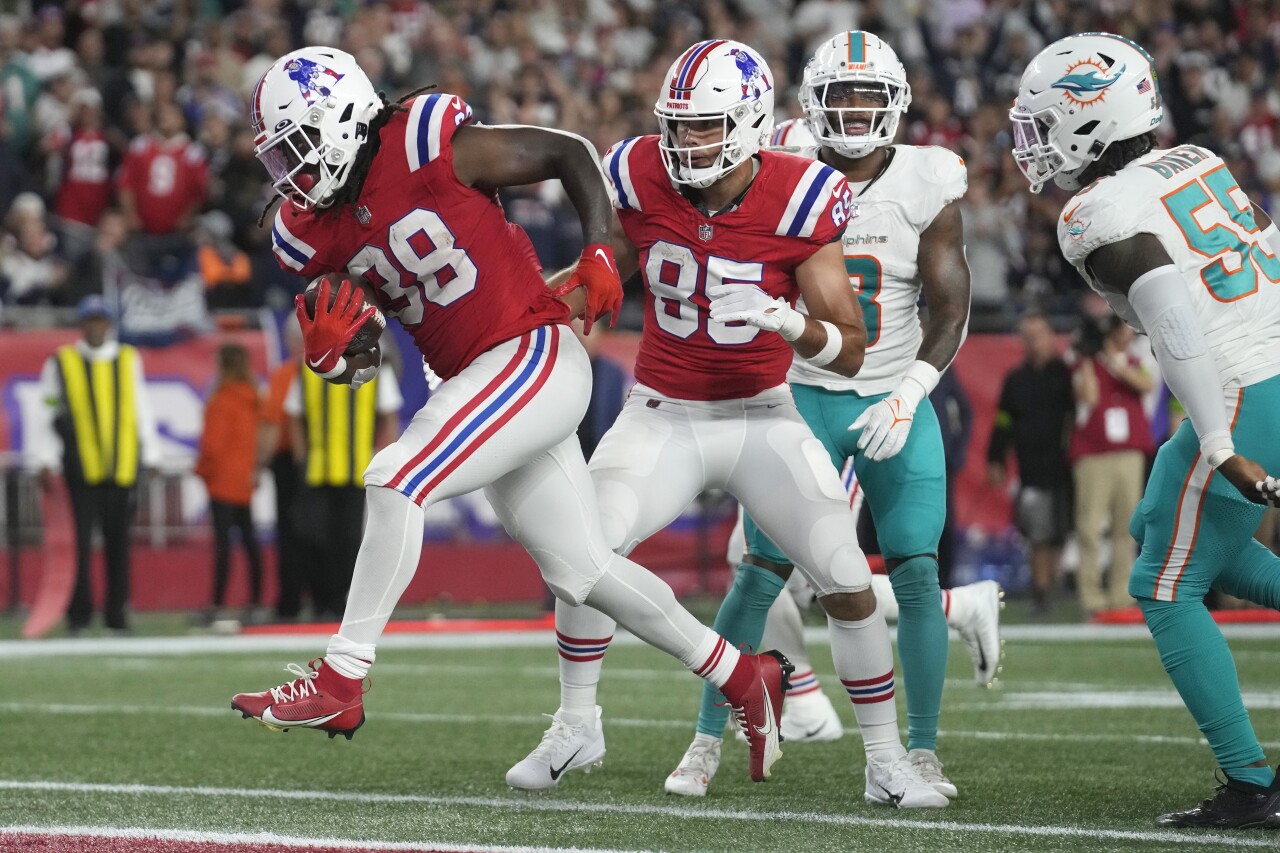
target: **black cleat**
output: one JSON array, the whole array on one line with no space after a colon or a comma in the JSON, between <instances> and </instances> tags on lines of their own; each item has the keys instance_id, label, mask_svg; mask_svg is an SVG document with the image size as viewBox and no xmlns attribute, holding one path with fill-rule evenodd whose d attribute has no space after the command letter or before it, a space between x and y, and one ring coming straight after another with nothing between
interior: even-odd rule
<instances>
[{"instance_id":1,"label":"black cleat","mask_svg":"<svg viewBox=\"0 0 1280 853\"><path fill-rule=\"evenodd\" d=\"M1268 788L1232 779L1224 774L1219 776L1220 783L1214 796L1189 809L1165 814L1156 819L1157 826L1179 828L1238 829L1259 827L1280 828L1280 785L1274 784Z\"/></svg>"}]
</instances>

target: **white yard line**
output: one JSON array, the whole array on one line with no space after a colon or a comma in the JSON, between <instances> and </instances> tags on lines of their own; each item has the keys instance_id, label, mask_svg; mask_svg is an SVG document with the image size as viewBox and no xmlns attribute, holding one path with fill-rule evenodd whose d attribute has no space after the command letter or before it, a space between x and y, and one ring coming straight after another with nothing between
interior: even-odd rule
<instances>
[{"instance_id":1,"label":"white yard line","mask_svg":"<svg viewBox=\"0 0 1280 853\"><path fill-rule=\"evenodd\" d=\"M318 847L362 851L428 851L443 853L645 853L639 850L627 851L600 848L509 846L487 844L463 845L435 841L407 842L366 841L329 838L316 838L285 836L272 833L243 833L84 826L16 826L0 828L0 838L17 835L37 837L90 837L102 839L150 840L244 846L270 844L272 849L291 848L314 849Z\"/></svg>"},{"instance_id":2,"label":"white yard line","mask_svg":"<svg viewBox=\"0 0 1280 853\"><path fill-rule=\"evenodd\" d=\"M572 812L602 815L650 815L676 819L733 821L745 823L770 822L908 829L930 832L959 832L1034 837L1102 839L1120 841L1275 849L1275 838L1210 833L1192 834L1173 832L1108 830L1091 827L1065 826L1029 826L937 820L931 821L889 817L881 818L814 812L760 811L610 803L583 803L541 798L460 797L269 789L244 789L197 786L161 786L118 784L90 784L44 781L0 780L0 790L163 797L233 798L331 802L362 805L400 804L421 806L489 808L508 812Z\"/></svg>"},{"instance_id":3,"label":"white yard line","mask_svg":"<svg viewBox=\"0 0 1280 853\"><path fill-rule=\"evenodd\" d=\"M0 666L7 659L24 657L103 655L178 655L301 651L320 654L327 642L327 636L312 634L242 635L230 637L198 636L124 638L107 638L0 641ZM550 651L554 646L551 630L527 632L470 632L454 634L387 634L378 642L379 649L438 649L542 647ZM1143 625L1013 625L1001 629L1005 641L1034 643L1091 642L1106 640L1149 640L1149 634ZM1280 623L1221 626L1227 638L1256 639L1280 639ZM826 644L826 628L815 626L805 629L806 642ZM612 645L640 645L639 640L620 629Z\"/></svg>"}]
</instances>

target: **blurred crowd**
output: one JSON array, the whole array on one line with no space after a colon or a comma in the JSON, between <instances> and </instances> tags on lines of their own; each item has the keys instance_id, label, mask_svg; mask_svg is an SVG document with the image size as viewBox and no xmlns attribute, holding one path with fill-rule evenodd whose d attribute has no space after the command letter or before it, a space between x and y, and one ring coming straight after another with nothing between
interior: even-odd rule
<instances>
[{"instance_id":1,"label":"blurred crowd","mask_svg":"<svg viewBox=\"0 0 1280 853\"><path fill-rule=\"evenodd\" d=\"M895 47L908 69L914 98L901 132L906 142L943 145L961 153L970 167L970 191L963 202L977 329L1008 329L1029 306L1048 312L1059 326L1076 313L1082 285L1057 253L1054 223L1064 198L1054 189L1032 197L1013 163L1007 113L1022 69L1044 44L1076 31L1107 30L1134 38L1154 55L1168 115L1159 132L1168 141L1203 143L1225 156L1242 188L1269 210L1280 191L1280 146L1275 139L1280 93L1280 7L1266 0L1103 0L1086 4L1061 0L705 0L472 0L462 3L254 0L70 0L0 17L0 210L5 211L0 259L0 305L73 305L83 296L135 280L159 290L197 281L209 308L282 306L299 285L277 269L258 219L269 198L254 156L245 99L271 60L303 44L330 43L351 52L390 99L428 82L468 100L485 123L538 123L583 133L602 151L615 140L655 129L651 108L667 66L688 44L710 36L738 38L763 52L776 78L780 119L798 113L794 88L807 58L827 35L850 28L873 30ZM578 224L555 187L531 187L506 197L509 214L529 231L547 267L571 263L579 248Z\"/></svg>"}]
</instances>

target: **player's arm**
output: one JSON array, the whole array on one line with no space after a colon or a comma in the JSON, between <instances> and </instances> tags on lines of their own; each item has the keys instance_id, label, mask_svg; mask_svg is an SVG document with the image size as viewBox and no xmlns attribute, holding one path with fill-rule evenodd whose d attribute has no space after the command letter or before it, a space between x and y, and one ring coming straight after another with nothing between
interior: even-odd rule
<instances>
[{"instance_id":1,"label":"player's arm","mask_svg":"<svg viewBox=\"0 0 1280 853\"><path fill-rule=\"evenodd\" d=\"M1146 329L1167 384L1184 407L1199 438L1201 453L1208 465L1222 473L1246 498L1256 503L1280 505L1280 480L1270 477L1259 464L1235 452L1223 397L1223 386L1184 280L1157 237L1146 232L1095 249L1085 261L1090 276L1105 290L1125 297Z\"/></svg>"},{"instance_id":2,"label":"player's arm","mask_svg":"<svg viewBox=\"0 0 1280 853\"><path fill-rule=\"evenodd\" d=\"M586 289L568 285L577 269L576 265L555 272L545 277L548 287L554 291L561 291L561 298L570 308L573 316L579 316L587 305ZM624 281L631 277L638 268L638 251L627 237L619 222L615 219L611 231L611 242L620 277Z\"/></svg>"},{"instance_id":3,"label":"player's arm","mask_svg":"<svg viewBox=\"0 0 1280 853\"><path fill-rule=\"evenodd\" d=\"M495 126L465 125L453 134L453 164L456 177L465 185L485 190L524 185L558 179L579 216L586 249L572 273L557 290L561 296L578 287L585 288L587 306L584 323L588 330L593 321L606 314L616 315L621 306L622 288L610 241L611 230L616 219L594 149L585 138L568 132L527 126Z\"/></svg>"},{"instance_id":4,"label":"player's arm","mask_svg":"<svg viewBox=\"0 0 1280 853\"><path fill-rule=\"evenodd\" d=\"M917 358L909 367L896 388L888 397L867 408L848 429L861 431L857 445L874 462L895 456L905 446L917 407L922 404L937 385L941 374L953 360L966 335L970 304L970 274L964 250L962 214L954 201L944 206L922 233L917 255L918 266L928 310Z\"/></svg>"}]
</instances>

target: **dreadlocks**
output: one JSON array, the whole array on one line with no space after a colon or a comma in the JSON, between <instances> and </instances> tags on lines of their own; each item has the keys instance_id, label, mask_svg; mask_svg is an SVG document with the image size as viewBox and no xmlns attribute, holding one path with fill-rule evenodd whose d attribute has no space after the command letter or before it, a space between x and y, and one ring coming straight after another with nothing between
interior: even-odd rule
<instances>
[{"instance_id":1,"label":"dreadlocks","mask_svg":"<svg viewBox=\"0 0 1280 853\"><path fill-rule=\"evenodd\" d=\"M337 215L348 206L354 211L373 160L380 148L380 132L395 113L407 111L405 104L420 94L435 88L434 83L416 89L402 96L392 103L387 102L385 93L379 90L378 95L383 105L370 121L367 141L359 150L343 185L334 194L327 209L332 214ZM258 227L262 227L269 212L280 199L279 194L274 194L264 207L258 220Z\"/></svg>"},{"instance_id":2,"label":"dreadlocks","mask_svg":"<svg viewBox=\"0 0 1280 853\"><path fill-rule=\"evenodd\" d=\"M1079 179L1082 186L1104 177L1113 175L1130 162L1154 149L1157 143L1157 136L1153 130L1138 136L1112 143L1095 162L1081 172Z\"/></svg>"}]
</instances>

